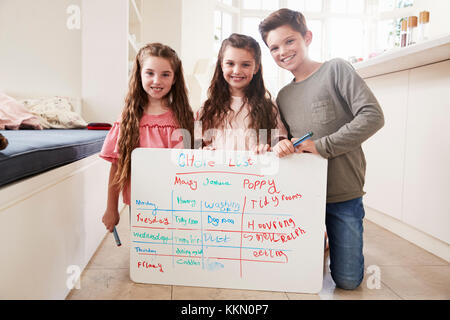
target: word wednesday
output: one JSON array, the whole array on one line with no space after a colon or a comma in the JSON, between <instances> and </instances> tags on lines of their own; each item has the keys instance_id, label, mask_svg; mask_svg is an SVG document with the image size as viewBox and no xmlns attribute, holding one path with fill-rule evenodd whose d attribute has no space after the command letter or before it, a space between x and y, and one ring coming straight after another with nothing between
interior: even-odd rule
<instances>
[{"instance_id":1,"label":"word wednesday","mask_svg":"<svg viewBox=\"0 0 450 320\"><path fill-rule=\"evenodd\" d=\"M210 318L213 317L215 311L222 313L223 311L227 314L237 315L246 314L266 314L268 305L240 305L242 304L234 305L225 305L225 310L219 309L216 310L216 307L208 307L196 306L189 304L187 305L189 306L181 308L181 314L186 315L208 315Z\"/></svg>"}]
</instances>

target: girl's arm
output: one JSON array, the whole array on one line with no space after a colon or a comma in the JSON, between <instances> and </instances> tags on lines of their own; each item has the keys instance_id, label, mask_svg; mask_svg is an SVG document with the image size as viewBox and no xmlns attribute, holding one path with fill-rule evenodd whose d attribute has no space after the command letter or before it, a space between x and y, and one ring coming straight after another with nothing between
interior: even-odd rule
<instances>
[{"instance_id":1,"label":"girl's arm","mask_svg":"<svg viewBox=\"0 0 450 320\"><path fill-rule=\"evenodd\" d=\"M270 145L268 144L258 144L260 145L256 145L253 149L253 152L257 154L263 154L269 151L270 149Z\"/></svg>"},{"instance_id":2,"label":"girl's arm","mask_svg":"<svg viewBox=\"0 0 450 320\"><path fill-rule=\"evenodd\" d=\"M102 221L109 232L113 232L114 227L119 223L120 218L118 210L118 203L120 192L119 187L113 183L113 179L116 173L117 169L117 164L112 162L109 177L108 188L107 205L106 210L103 216Z\"/></svg>"},{"instance_id":3,"label":"girl's arm","mask_svg":"<svg viewBox=\"0 0 450 320\"><path fill-rule=\"evenodd\" d=\"M288 132L286 128L282 119L282 115L280 111L277 106L276 101L273 101L274 105L273 111L276 115L276 119L277 123L275 132L276 134L272 137L271 141L271 145L267 144L262 144L255 146L253 151L258 154L262 154L268 151L272 151L276 153L279 157L283 157L291 153L294 153L295 151L293 147L291 148L290 144L292 145L288 139Z\"/></svg>"},{"instance_id":4,"label":"girl's arm","mask_svg":"<svg viewBox=\"0 0 450 320\"><path fill-rule=\"evenodd\" d=\"M283 139L274 146L273 151L277 156L281 158L286 156L295 152L295 149L291 140L287 139Z\"/></svg>"}]
</instances>

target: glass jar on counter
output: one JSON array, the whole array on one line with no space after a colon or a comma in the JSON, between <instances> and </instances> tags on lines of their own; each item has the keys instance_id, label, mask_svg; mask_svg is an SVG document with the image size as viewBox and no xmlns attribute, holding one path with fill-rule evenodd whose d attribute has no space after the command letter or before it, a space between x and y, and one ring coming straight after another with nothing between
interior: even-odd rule
<instances>
[{"instance_id":1,"label":"glass jar on counter","mask_svg":"<svg viewBox=\"0 0 450 320\"><path fill-rule=\"evenodd\" d=\"M416 43L417 39L417 30L416 30L418 23L417 24L418 21L417 16L409 16L407 22L407 44L408 46Z\"/></svg>"},{"instance_id":2,"label":"glass jar on counter","mask_svg":"<svg viewBox=\"0 0 450 320\"><path fill-rule=\"evenodd\" d=\"M407 45L407 19L403 19L401 22L400 40L400 46L402 47L406 47Z\"/></svg>"},{"instance_id":3,"label":"glass jar on counter","mask_svg":"<svg viewBox=\"0 0 450 320\"><path fill-rule=\"evenodd\" d=\"M427 11L423 11L419 13L419 17L418 36L418 41L423 41L428 39L428 30L430 13Z\"/></svg>"}]
</instances>

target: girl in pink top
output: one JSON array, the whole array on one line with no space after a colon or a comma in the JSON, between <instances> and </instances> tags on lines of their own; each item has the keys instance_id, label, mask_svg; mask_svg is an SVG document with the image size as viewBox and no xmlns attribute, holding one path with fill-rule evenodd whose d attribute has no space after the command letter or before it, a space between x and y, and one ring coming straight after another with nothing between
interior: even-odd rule
<instances>
[{"instance_id":1,"label":"girl in pink top","mask_svg":"<svg viewBox=\"0 0 450 320\"><path fill-rule=\"evenodd\" d=\"M246 35L232 34L229 38L225 39L222 43L212 81L208 91L208 98L201 109L197 114L197 120L201 120L201 126L196 126L195 138L202 137L202 147L209 149L244 150L251 150L257 152L264 152L270 150L270 145L274 145L279 141L287 138L287 132L280 118L278 110L269 93L265 88L262 76L261 55L261 49L256 40Z\"/></svg>"},{"instance_id":2,"label":"girl in pink top","mask_svg":"<svg viewBox=\"0 0 450 320\"><path fill-rule=\"evenodd\" d=\"M190 148L192 144L194 116L188 101L187 92L184 80L182 65L175 51L169 47L158 43L151 43L140 49L136 57L132 73L129 82L129 89L120 120L115 122L105 140L100 156L111 163L109 179L107 207L102 220L108 230L112 233L114 226L119 223L118 200L120 191L123 191L123 203L130 205L130 187L131 153L136 147L167 148ZM189 138L184 139L181 128L187 130Z\"/></svg>"}]
</instances>

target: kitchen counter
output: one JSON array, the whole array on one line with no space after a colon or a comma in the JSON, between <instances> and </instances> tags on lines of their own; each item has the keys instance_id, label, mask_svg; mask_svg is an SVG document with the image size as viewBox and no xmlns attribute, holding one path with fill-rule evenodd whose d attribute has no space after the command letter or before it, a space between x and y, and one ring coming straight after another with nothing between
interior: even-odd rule
<instances>
[{"instance_id":1,"label":"kitchen counter","mask_svg":"<svg viewBox=\"0 0 450 320\"><path fill-rule=\"evenodd\" d=\"M353 65L358 73L363 78L367 78L390 73L414 68L450 59L450 34L432 39L427 40L413 45L402 48L396 48L385 52L368 60L356 63Z\"/></svg>"}]
</instances>

